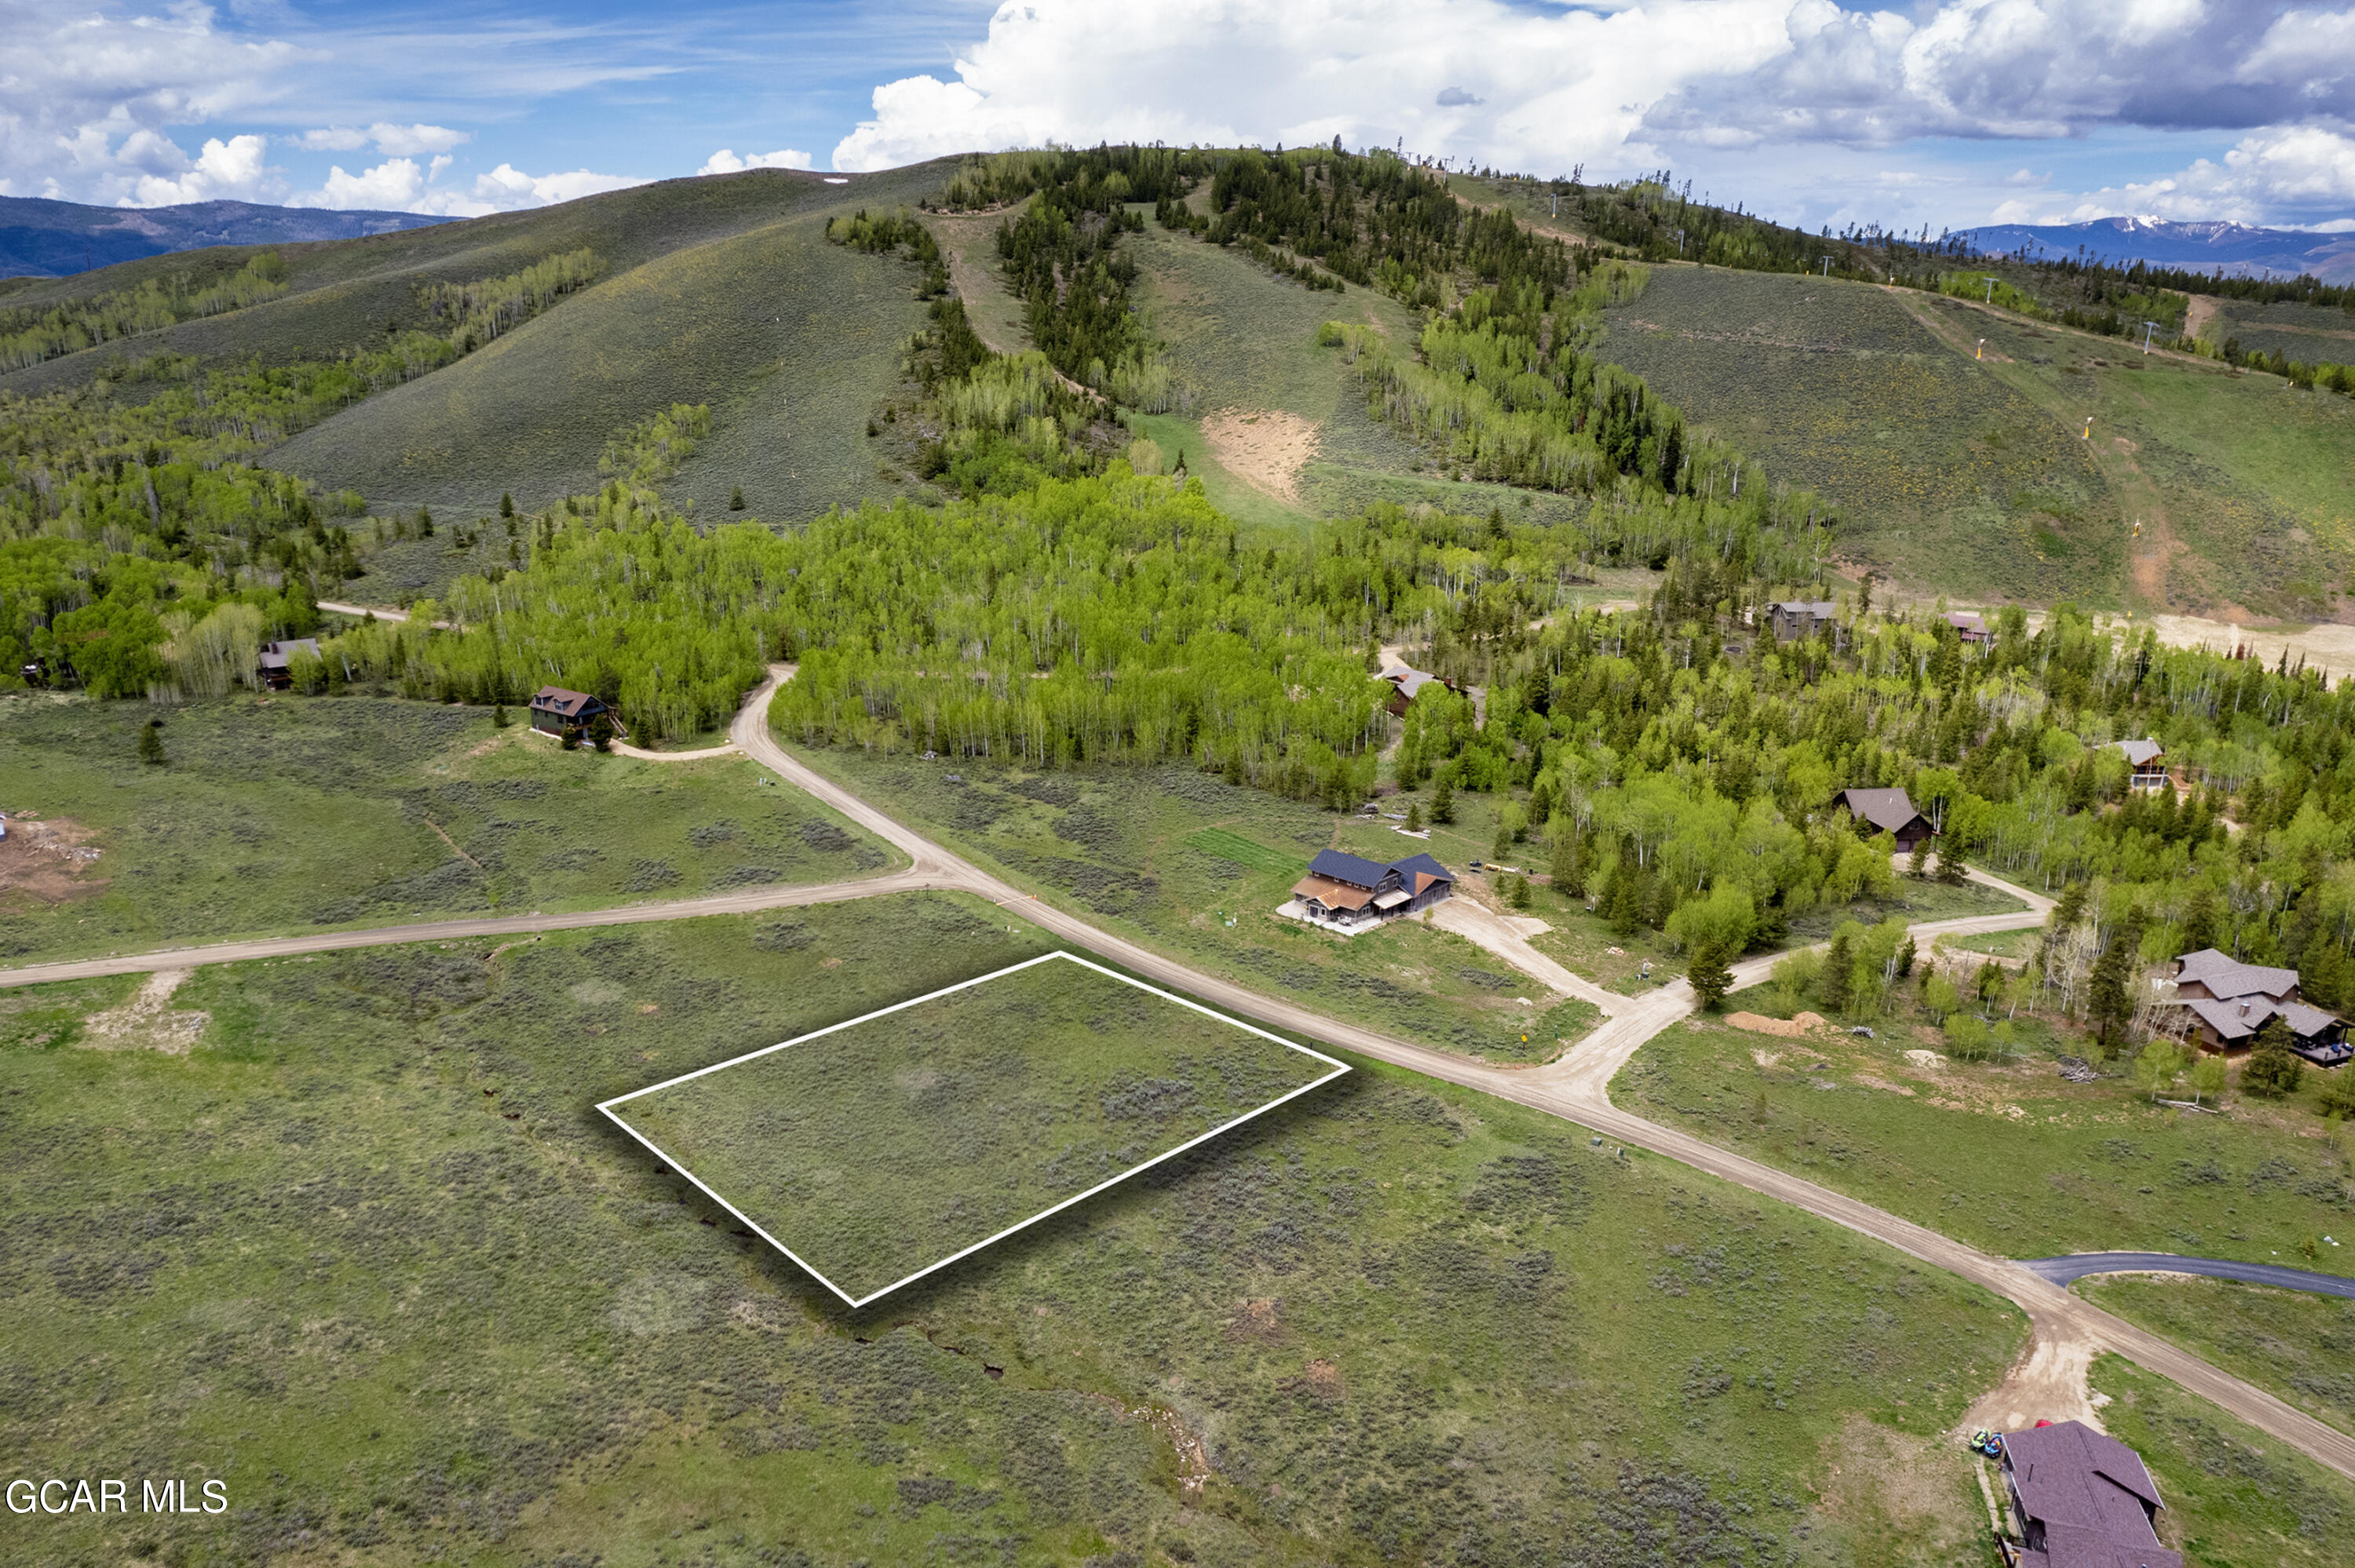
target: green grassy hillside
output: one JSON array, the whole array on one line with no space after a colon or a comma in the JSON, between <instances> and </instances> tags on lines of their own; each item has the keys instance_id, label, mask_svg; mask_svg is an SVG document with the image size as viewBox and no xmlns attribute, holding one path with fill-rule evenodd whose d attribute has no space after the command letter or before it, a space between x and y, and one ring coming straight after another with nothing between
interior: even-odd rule
<instances>
[{"instance_id":1,"label":"green grassy hillside","mask_svg":"<svg viewBox=\"0 0 2355 1568\"><path fill-rule=\"evenodd\" d=\"M549 207L352 240L263 248L225 248L149 258L66 279L33 280L7 298L12 308L41 308L181 274L228 275L265 249L275 249L287 265L289 292L277 300L69 355L0 378L0 390L26 393L80 383L114 357L166 351L208 357L260 357L266 365L334 353L382 336L389 322L405 328L430 324L417 286L434 281L463 282L510 273L547 256L585 247L600 253L611 279L662 256L803 214L851 210L864 202L907 200L937 181L935 166L921 166L831 186L815 175L767 169L724 176L662 182Z\"/></svg>"},{"instance_id":2,"label":"green grassy hillside","mask_svg":"<svg viewBox=\"0 0 2355 1568\"><path fill-rule=\"evenodd\" d=\"M2045 601L2072 597L2103 606L2318 618L2336 608L2333 592L2355 560L2355 404L2185 357L2126 352L2118 343L1914 292L1796 276L1664 267L1640 299L1613 313L1609 352L1695 418L1744 446L1780 477L1814 487L1848 510L1849 555L1904 581L1963 593ZM2090 414L2094 440L2079 440Z\"/></svg>"},{"instance_id":3,"label":"green grassy hillside","mask_svg":"<svg viewBox=\"0 0 2355 1568\"><path fill-rule=\"evenodd\" d=\"M2296 302L2264 303L2218 299L2215 313L2202 335L2219 345L2237 337L2244 349L2275 355L2310 364L2355 364L2355 313Z\"/></svg>"},{"instance_id":4,"label":"green grassy hillside","mask_svg":"<svg viewBox=\"0 0 2355 1568\"><path fill-rule=\"evenodd\" d=\"M826 217L865 205L907 203L937 184L937 170L922 165L834 186L811 175L776 171L663 183L545 209L354 241L283 248L291 291L270 302L72 355L0 379L0 391L34 392L76 384L127 353L176 352L210 359L257 356L267 365L325 356L429 323L420 286L501 276L551 254L588 247L605 261L605 280L450 367L373 398L296 437L268 461L331 487L359 489L376 508L487 509L506 490L533 503L593 485L602 444L618 429L676 401L711 403L714 438L680 482L680 494L720 509L740 483L757 515L799 519L881 488L861 437L868 409L895 381L898 344L922 319L901 266L837 249L822 238ZM13 304L135 285L162 265L233 270L251 252L227 249L134 263L16 295Z\"/></svg>"},{"instance_id":5,"label":"green grassy hillside","mask_svg":"<svg viewBox=\"0 0 2355 1568\"><path fill-rule=\"evenodd\" d=\"M597 484L598 454L615 429L674 402L709 402L715 433L684 471L673 493L722 510L739 483L753 514L772 519L803 518L881 488L862 443L868 412L896 381L899 344L922 319L906 265L859 255L825 241L824 217L813 213L679 250L607 281L453 366L374 398L295 438L272 456L273 463L327 485L359 489L376 509L418 505L489 508L505 490L530 506Z\"/></svg>"}]
</instances>

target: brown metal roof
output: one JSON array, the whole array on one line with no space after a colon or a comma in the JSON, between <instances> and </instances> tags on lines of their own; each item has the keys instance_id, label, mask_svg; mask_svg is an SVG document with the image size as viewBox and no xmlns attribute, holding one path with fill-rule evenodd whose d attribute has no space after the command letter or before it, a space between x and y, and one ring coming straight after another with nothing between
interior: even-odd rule
<instances>
[{"instance_id":1,"label":"brown metal roof","mask_svg":"<svg viewBox=\"0 0 2355 1568\"><path fill-rule=\"evenodd\" d=\"M1295 896L1305 899L1313 898L1328 908L1361 909L1375 897L1371 889L1356 886L1327 877L1311 874L1295 885L1292 891Z\"/></svg>"},{"instance_id":2,"label":"brown metal roof","mask_svg":"<svg viewBox=\"0 0 2355 1568\"><path fill-rule=\"evenodd\" d=\"M562 717L579 717L588 713L604 710L606 705L592 695L549 685L542 688L531 698L529 705L533 710L554 713Z\"/></svg>"}]
</instances>

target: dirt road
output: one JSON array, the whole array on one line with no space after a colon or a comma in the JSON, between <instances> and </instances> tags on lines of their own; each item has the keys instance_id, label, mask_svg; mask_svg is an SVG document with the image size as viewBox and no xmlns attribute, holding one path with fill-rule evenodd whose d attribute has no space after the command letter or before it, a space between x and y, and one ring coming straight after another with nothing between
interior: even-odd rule
<instances>
[{"instance_id":1,"label":"dirt road","mask_svg":"<svg viewBox=\"0 0 2355 1568\"><path fill-rule=\"evenodd\" d=\"M959 889L1010 906L1041 928L1146 977L1279 1029L1560 1116L1624 1146L1665 1157L1831 1221L1969 1280L2017 1305L2030 1318L2035 1342L2016 1375L1973 1412L2031 1394L2042 1402L2015 1413L2031 1419L2083 1389L2083 1365L2098 1351L2114 1351L2354 1479L2355 1438L2046 1281L2020 1264L1994 1256L1869 1204L1618 1109L1608 1097L1609 1081L1644 1043L1690 1015L1696 1001L1683 980L1636 999L1557 1062L1532 1070L1495 1067L1388 1037L1203 973L1098 928L995 877L894 820L794 758L773 740L765 720L770 698L791 667L776 665L731 725L730 737L740 749L910 857L909 870L872 879L555 916L506 916L263 940L0 971L0 986L400 943L652 921L823 903L923 889ZM2026 912L1923 924L1913 928L1918 942L1939 934L1980 934L2041 921L2046 899L1974 873L2030 903ZM1756 985L1772 972L1771 956L1734 966L1736 986Z\"/></svg>"}]
</instances>

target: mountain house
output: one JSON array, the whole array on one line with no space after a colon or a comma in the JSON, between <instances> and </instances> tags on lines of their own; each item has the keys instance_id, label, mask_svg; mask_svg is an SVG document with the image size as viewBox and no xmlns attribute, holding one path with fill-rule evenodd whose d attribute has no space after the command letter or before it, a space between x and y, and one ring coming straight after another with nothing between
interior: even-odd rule
<instances>
[{"instance_id":1,"label":"mountain house","mask_svg":"<svg viewBox=\"0 0 2355 1568\"><path fill-rule=\"evenodd\" d=\"M592 695L549 685L542 687L529 701L532 728L545 733L561 736L567 728L583 728L595 717L611 714L610 706Z\"/></svg>"},{"instance_id":2,"label":"mountain house","mask_svg":"<svg viewBox=\"0 0 2355 1568\"><path fill-rule=\"evenodd\" d=\"M2321 1066L2337 1066L2355 1055L2355 1049L2345 1041L2345 1024L2335 1016L2304 1002L2299 992L2299 971L2290 969L2244 964L2212 948L2180 956L2176 961L2176 1001L2191 1014L2191 1034L2203 1048L2222 1052L2250 1046L2267 1021L2279 1014L2291 1032L2291 1050Z\"/></svg>"},{"instance_id":3,"label":"mountain house","mask_svg":"<svg viewBox=\"0 0 2355 1568\"><path fill-rule=\"evenodd\" d=\"M1293 899L1281 911L1321 924L1357 928L1429 907L1452 895L1455 874L1426 853L1386 864L1329 848L1319 853L1310 863L1307 875L1293 887Z\"/></svg>"},{"instance_id":4,"label":"mountain house","mask_svg":"<svg viewBox=\"0 0 2355 1568\"><path fill-rule=\"evenodd\" d=\"M2003 1479L2018 1539L2000 1542L2008 1568L2182 1568L2183 1558L2159 1543L2153 1521L2163 1505L2147 1468L2134 1449L2073 1419L2001 1436Z\"/></svg>"},{"instance_id":5,"label":"mountain house","mask_svg":"<svg viewBox=\"0 0 2355 1568\"><path fill-rule=\"evenodd\" d=\"M1899 853L1910 853L1918 842L1935 836L1935 828L1912 806L1907 791L1902 788L1881 789L1849 788L1834 796L1834 807L1845 806L1856 822L1868 825L1874 832L1886 832L1893 834Z\"/></svg>"}]
</instances>

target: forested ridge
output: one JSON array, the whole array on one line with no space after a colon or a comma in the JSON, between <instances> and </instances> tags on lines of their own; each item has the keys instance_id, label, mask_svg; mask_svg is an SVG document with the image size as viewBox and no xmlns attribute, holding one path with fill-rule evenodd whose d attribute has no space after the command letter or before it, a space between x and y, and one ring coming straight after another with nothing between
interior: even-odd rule
<instances>
[{"instance_id":1,"label":"forested ridge","mask_svg":"<svg viewBox=\"0 0 2355 1568\"><path fill-rule=\"evenodd\" d=\"M1852 832L1829 806L1839 787L1901 784L1944 826L1948 851L2050 887L2089 884L2092 931L2159 950L2194 938L2311 969L2318 999L2339 994L2355 927L2353 697L2309 674L2116 638L2062 606L2035 633L2012 611L1982 650L1935 617L1849 607L1827 635L1778 648L1762 624L1767 599L1825 593L1828 514L1709 440L1596 352L1597 313L1644 286L1641 264L1536 236L1455 201L1424 173L1319 149L1201 164L1154 148L991 159L969 191L1041 195L1006 224L1000 257L1054 349L998 356L975 338L921 218L862 213L834 227L839 243L911 258L928 324L906 347L907 402L888 408L957 494L943 505L871 503L783 533L751 523L702 528L666 503L661 488L710 430L709 408L680 404L614 435L597 491L494 524L510 534L512 568L463 578L410 623L349 626L295 672L309 693L371 685L421 698L514 705L549 682L604 696L642 741L717 728L773 659L799 662L771 716L798 741L1063 766L1182 762L1341 808L1390 783L1438 809L1448 791L1502 791L1508 836L1536 841L1563 890L1588 889L1609 914L1718 952L1774 941L1795 918L1888 884L1888 849ZM322 495L250 462L276 435L433 357L397 344L275 372L126 362L85 391L6 404L5 599L17 651L74 662L99 695L213 692L245 675L255 639L321 628L313 601L352 570L360 498ZM1412 355L1337 325L1326 334L1382 414L1465 473L1584 495L1584 514L1553 526L1384 506L1300 532L1252 532L1217 514L1197 483L1131 471L1109 414L1157 361L1125 302L1130 204L1178 202L1212 185L1201 225L1426 303ZM437 354L512 324L509 300L551 302L594 272L593 258L569 257L445 299ZM1394 726L1373 668L1385 641L1479 693L1479 704L1434 685ZM1595 563L1648 564L1664 575L1639 613L1579 611L1572 590ZM2130 795L2110 739L2151 734L2183 768L2183 794Z\"/></svg>"}]
</instances>

